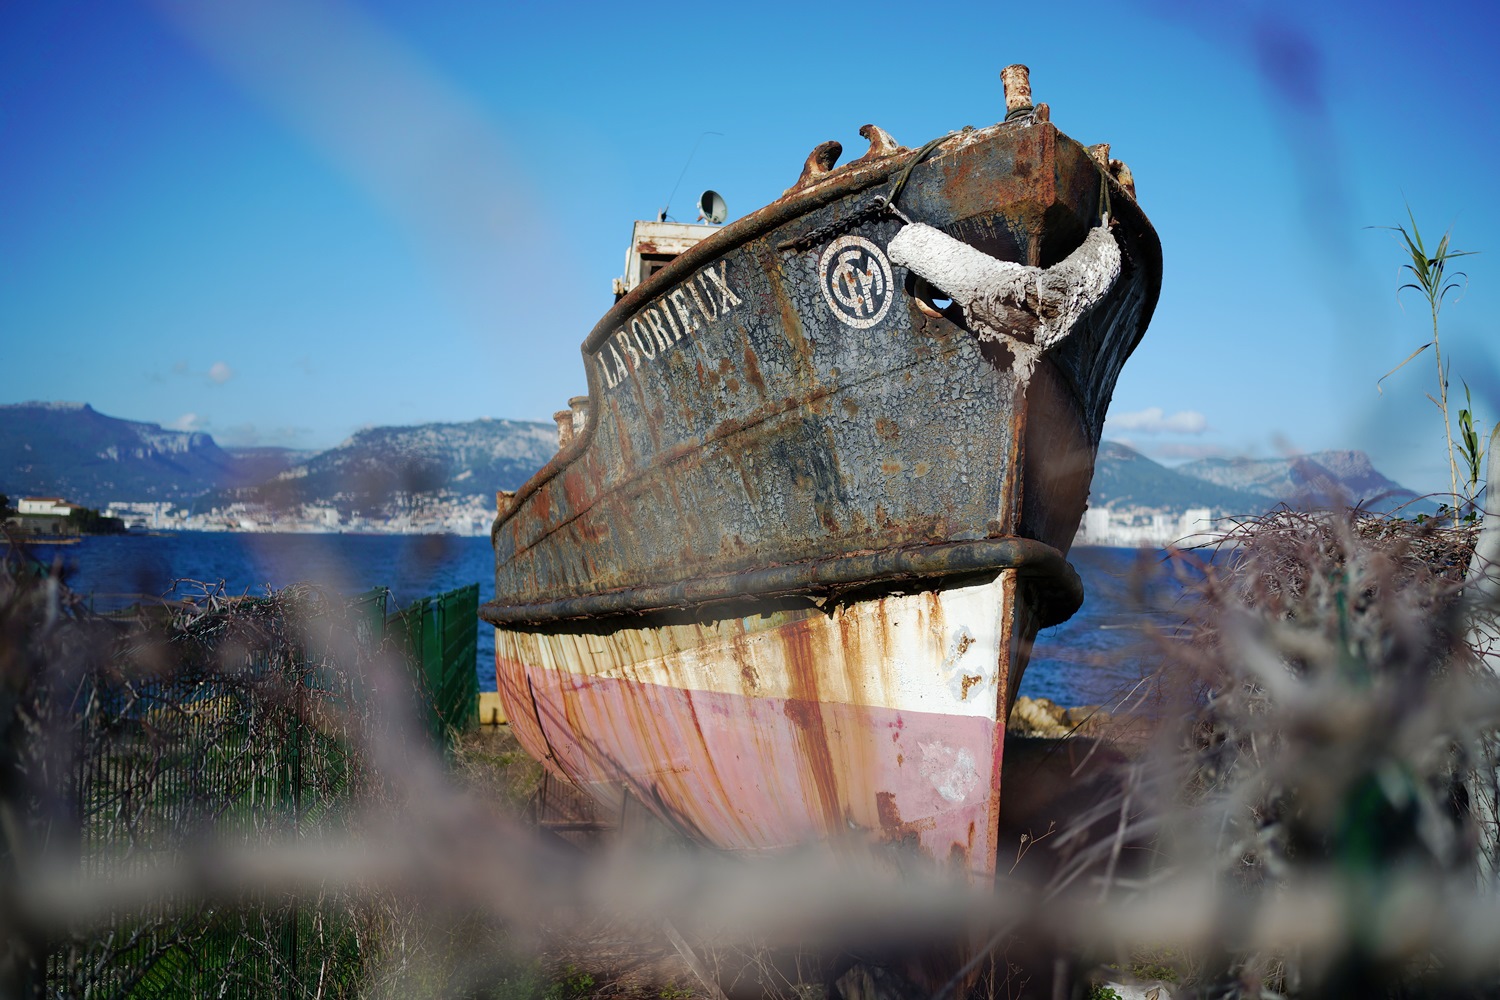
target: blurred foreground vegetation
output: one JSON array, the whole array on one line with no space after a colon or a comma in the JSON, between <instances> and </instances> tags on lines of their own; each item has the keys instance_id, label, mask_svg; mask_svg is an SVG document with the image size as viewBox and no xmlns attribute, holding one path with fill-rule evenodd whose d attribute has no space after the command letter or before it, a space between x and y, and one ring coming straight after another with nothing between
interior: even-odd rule
<instances>
[{"instance_id":1,"label":"blurred foreground vegetation","mask_svg":"<svg viewBox=\"0 0 1500 1000\"><path fill-rule=\"evenodd\" d=\"M916 956L959 952L963 967L936 996L1108 996L1110 991L1158 988L1173 996L1500 996L1500 898L1497 893L1495 595L1479 527L1285 510L1234 529L1218 559L1187 551L1142 573L1177 572L1189 583L1179 622L1142 634L1159 669L1115 716L1127 729L1078 722L1091 736L1011 742L1002 819L1015 839L997 891L980 891L888 853L810 849L750 864L690 846L647 817L642 838L579 823L565 836L536 829L546 777L499 729L461 734L447 754L433 740L405 654L388 642L371 607L299 587L249 600L210 589L124 617L92 616L54 573L12 548L0 586L0 991L16 996L504 997L567 1000L585 996L917 996L894 971ZM1020 814L1026 783L1045 788L1034 813Z\"/></svg>"}]
</instances>

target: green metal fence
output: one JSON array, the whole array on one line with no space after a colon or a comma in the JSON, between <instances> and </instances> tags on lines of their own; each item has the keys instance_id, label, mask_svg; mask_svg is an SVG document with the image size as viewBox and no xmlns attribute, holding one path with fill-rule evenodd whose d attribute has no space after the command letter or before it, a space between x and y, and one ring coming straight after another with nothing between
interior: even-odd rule
<instances>
[{"instance_id":1,"label":"green metal fence","mask_svg":"<svg viewBox=\"0 0 1500 1000\"><path fill-rule=\"evenodd\" d=\"M170 668L143 676L130 662L129 642L113 655L111 667L83 674L58 712L69 749L62 794L73 822L46 821L51 850L64 840L85 875L129 870L131 865L178 864L210 840L253 845L298 837L308 830L338 833L343 811L367 775L354 734L369 690L364 668L375 657L396 649L405 652L434 737L443 740L477 720L477 585L423 599L395 614L387 614L388 593L383 587L343 603L309 593L233 603L170 632ZM314 898L192 899L166 893L82 933L62 936L49 947L44 972L46 995L111 998L222 997L297 997L353 995L370 959L371 936L358 911Z\"/></svg>"},{"instance_id":2,"label":"green metal fence","mask_svg":"<svg viewBox=\"0 0 1500 1000\"><path fill-rule=\"evenodd\" d=\"M420 599L388 618L386 631L402 637L422 687L422 700L427 710L427 724L434 739L448 746L454 733L464 731L477 723L479 690L475 664L477 658L479 585L474 584L438 595Z\"/></svg>"}]
</instances>

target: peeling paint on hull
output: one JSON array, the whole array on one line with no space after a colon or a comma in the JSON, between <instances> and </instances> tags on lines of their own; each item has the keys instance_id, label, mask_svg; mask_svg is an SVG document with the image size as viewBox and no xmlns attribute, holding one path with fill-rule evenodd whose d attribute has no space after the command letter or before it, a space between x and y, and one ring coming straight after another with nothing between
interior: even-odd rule
<instances>
[{"instance_id":1,"label":"peeling paint on hull","mask_svg":"<svg viewBox=\"0 0 1500 1000\"><path fill-rule=\"evenodd\" d=\"M497 678L515 733L527 750L604 801L618 805L623 789L704 842L733 850L761 852L855 834L919 851L981 879L992 875L1004 714L1011 672L1030 636L1014 624L1015 573L1006 573L985 583L855 602L824 612L784 612L587 636L497 631Z\"/></svg>"},{"instance_id":2,"label":"peeling paint on hull","mask_svg":"<svg viewBox=\"0 0 1500 1000\"><path fill-rule=\"evenodd\" d=\"M1084 243L1108 187L1124 266L1110 293L1039 357L1018 368L1014 347L987 337L953 307L931 316L916 288L917 273L886 258L905 224L893 215L868 215L868 205L911 154L843 167L813 186L729 225L644 281L605 315L583 346L590 386L587 425L558 456L508 500L495 523L496 597L485 616L499 625L554 621L558 601L619 598L683 581L723 579L769 567L810 566L851 553L1019 535L1065 550L1083 510L1107 403L1120 370L1149 318L1159 285L1159 244L1140 210L1099 170L1088 150L1047 124L1009 125L953 136L912 170L903 210L952 238L1031 268L1056 264ZM860 242L830 256L827 252L851 236Z\"/></svg>"}]
</instances>

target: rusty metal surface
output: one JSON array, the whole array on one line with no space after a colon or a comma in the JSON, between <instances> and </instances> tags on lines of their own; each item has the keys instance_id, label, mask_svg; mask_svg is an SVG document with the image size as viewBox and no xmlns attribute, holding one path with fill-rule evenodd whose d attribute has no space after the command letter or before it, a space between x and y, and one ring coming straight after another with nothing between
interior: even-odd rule
<instances>
[{"instance_id":1,"label":"rusty metal surface","mask_svg":"<svg viewBox=\"0 0 1500 1000\"><path fill-rule=\"evenodd\" d=\"M993 874L1006 697L1030 637L1017 577L1012 571L988 583L857 602L828 613L811 610L670 626L646 626L594 635L499 632L497 650L498 685L519 741L550 768L593 793L611 811L626 793L690 836L722 848L756 853L780 850L817 839L854 837L919 853L976 878Z\"/></svg>"},{"instance_id":2,"label":"rusty metal surface","mask_svg":"<svg viewBox=\"0 0 1500 1000\"><path fill-rule=\"evenodd\" d=\"M873 124L864 124L859 130L859 134L869 141L869 149L850 165L859 164L883 158L895 154L909 152L906 148L898 143L892 136L883 129Z\"/></svg>"},{"instance_id":3,"label":"rusty metal surface","mask_svg":"<svg viewBox=\"0 0 1500 1000\"><path fill-rule=\"evenodd\" d=\"M588 425L558 457L521 490L496 521L497 588L492 620L503 606L540 604L837 558L853 553L1022 535L1065 551L1082 511L1105 409L1121 366L1141 335L1159 289L1160 249L1147 221L1118 184L1106 180L1090 152L1046 123L1024 120L953 135L915 168L902 199L903 211L999 258L1046 267L1080 244L1108 183L1126 266L1115 294L1045 359L1024 395L1012 372L980 343L953 310L933 316L919 308L904 268L878 262L901 220L869 210L870 200L908 158L901 151L837 168L693 248L617 303L583 345L590 384ZM872 285L842 305L830 294L829 255L841 239Z\"/></svg>"},{"instance_id":4,"label":"rusty metal surface","mask_svg":"<svg viewBox=\"0 0 1500 1000\"><path fill-rule=\"evenodd\" d=\"M1076 573L1057 550L1028 538L1003 538L857 553L808 563L763 567L738 573L689 579L670 584L596 593L558 601L486 605L481 614L494 624L514 626L537 625L698 607L741 598L779 598L799 596L820 600L837 597L841 591L878 584L916 584L935 589L946 579L1007 569L1017 569L1039 600L1043 628L1066 620L1081 605L1084 590Z\"/></svg>"},{"instance_id":5,"label":"rusty metal surface","mask_svg":"<svg viewBox=\"0 0 1500 1000\"><path fill-rule=\"evenodd\" d=\"M607 804L629 794L698 839L723 848L759 852L857 832L984 878L994 872L1005 720L1038 627L1071 615L1080 591L1064 555L1083 512L1106 409L1120 370L1144 331L1160 290L1160 245L1105 148L1080 145L1051 126L1046 105L1033 106L1023 66L1007 68L1008 122L910 150L873 125L860 130L871 146L856 162L837 167L838 143L819 145L787 195L692 248L623 296L582 345L590 394L557 416L570 441L550 464L502 505L494 528L498 596L483 613L497 628L497 681L516 735L530 752ZM1028 368L967 324L963 310L886 254L896 232L916 221L1002 260L1048 268L1077 251L1107 202L1122 262L1106 293ZM880 200L907 176L895 214Z\"/></svg>"},{"instance_id":6,"label":"rusty metal surface","mask_svg":"<svg viewBox=\"0 0 1500 1000\"><path fill-rule=\"evenodd\" d=\"M819 145L809 154L799 177L790 190L794 191L809 187L832 171L842 152L842 145L836 141L827 141Z\"/></svg>"},{"instance_id":7,"label":"rusty metal surface","mask_svg":"<svg viewBox=\"0 0 1500 1000\"><path fill-rule=\"evenodd\" d=\"M1001 77L1005 95L1008 118L1014 115L1031 110L1032 106L1032 94L1029 76L1029 68L1021 64L1012 64L1001 70Z\"/></svg>"}]
</instances>

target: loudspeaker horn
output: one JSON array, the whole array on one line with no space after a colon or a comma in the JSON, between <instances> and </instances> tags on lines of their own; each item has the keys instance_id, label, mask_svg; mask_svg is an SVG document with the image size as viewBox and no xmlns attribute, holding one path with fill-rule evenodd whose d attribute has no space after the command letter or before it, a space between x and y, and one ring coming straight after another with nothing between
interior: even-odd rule
<instances>
[{"instance_id":1,"label":"loudspeaker horn","mask_svg":"<svg viewBox=\"0 0 1500 1000\"><path fill-rule=\"evenodd\" d=\"M711 224L718 225L723 223L727 217L727 206L722 196L714 190L706 190L700 196L698 205L700 212L699 218Z\"/></svg>"}]
</instances>

